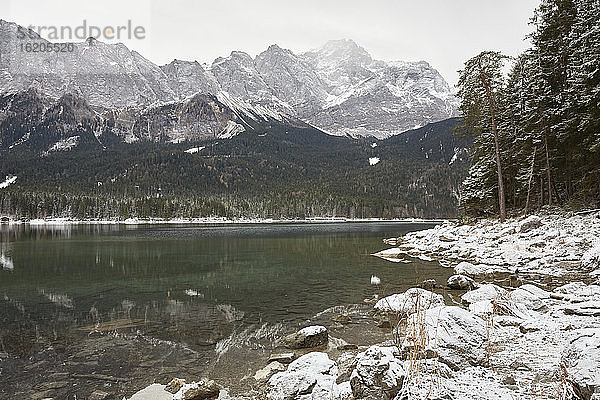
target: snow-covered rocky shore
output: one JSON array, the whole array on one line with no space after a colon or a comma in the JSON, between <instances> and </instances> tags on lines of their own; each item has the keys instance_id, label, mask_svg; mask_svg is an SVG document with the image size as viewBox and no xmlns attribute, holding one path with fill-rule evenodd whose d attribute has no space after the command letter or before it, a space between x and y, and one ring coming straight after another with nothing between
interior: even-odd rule
<instances>
[{"instance_id":1,"label":"snow-covered rocky shore","mask_svg":"<svg viewBox=\"0 0 600 400\"><path fill-rule=\"evenodd\" d=\"M452 303L438 292L416 288L382 297L374 305L369 318L377 319L387 314L388 327L369 327L388 331L386 338L378 344L348 343L347 331L319 326L306 327L295 333L281 338L281 343L290 349L288 353L275 355L264 368L256 372L251 390L239 397L231 397L222 389L219 399L323 400L376 399L567 399L600 400L600 286L597 281L599 268L600 213L568 217L546 216L512 220L502 224L484 221L470 227L447 223L430 230L411 233L398 240L401 244L384 255L394 259L407 256L436 259L455 267L458 273L471 275L474 280L464 275L453 275L443 290L449 291L456 300ZM144 397L143 391L130 400L143 400L147 398L186 399L216 398L214 387L210 398L187 396L185 391L200 384L180 384L168 391L169 386L155 385L144 390L154 391L152 397ZM522 273L529 277L514 287L480 280L494 281L494 272ZM559 273L564 282L555 287L543 283L544 277ZM331 320L336 324L353 319L345 315L337 315Z\"/></svg>"},{"instance_id":2,"label":"snow-covered rocky shore","mask_svg":"<svg viewBox=\"0 0 600 400\"><path fill-rule=\"evenodd\" d=\"M453 266L458 274L474 276L496 273L518 273L559 277L587 279L600 277L600 211L582 215L564 216L558 215L530 216L526 218L511 219L504 223L488 220L483 220L472 225L463 225L451 222L447 222L432 229L409 233L401 238L388 239L387 242L398 245L375 254L383 258L429 257L439 260L444 266Z\"/></svg>"}]
</instances>

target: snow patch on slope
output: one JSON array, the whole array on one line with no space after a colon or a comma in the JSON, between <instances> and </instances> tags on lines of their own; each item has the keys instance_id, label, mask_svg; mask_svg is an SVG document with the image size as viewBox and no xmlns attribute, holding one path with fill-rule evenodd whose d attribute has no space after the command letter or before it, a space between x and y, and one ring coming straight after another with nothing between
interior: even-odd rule
<instances>
[{"instance_id":1,"label":"snow patch on slope","mask_svg":"<svg viewBox=\"0 0 600 400\"><path fill-rule=\"evenodd\" d=\"M7 176L4 182L0 183L0 189L6 188L12 184L17 180L17 176L13 176L11 177Z\"/></svg>"},{"instance_id":2,"label":"snow patch on slope","mask_svg":"<svg viewBox=\"0 0 600 400\"><path fill-rule=\"evenodd\" d=\"M191 154L195 154L204 149L206 147L204 146L200 147L194 147L184 151L186 153Z\"/></svg>"},{"instance_id":3,"label":"snow patch on slope","mask_svg":"<svg viewBox=\"0 0 600 400\"><path fill-rule=\"evenodd\" d=\"M79 143L80 135L75 135L77 136L71 136L67 138L61 140L57 142L53 145L49 147L47 153L62 151L67 151L72 149L76 147Z\"/></svg>"}]
</instances>

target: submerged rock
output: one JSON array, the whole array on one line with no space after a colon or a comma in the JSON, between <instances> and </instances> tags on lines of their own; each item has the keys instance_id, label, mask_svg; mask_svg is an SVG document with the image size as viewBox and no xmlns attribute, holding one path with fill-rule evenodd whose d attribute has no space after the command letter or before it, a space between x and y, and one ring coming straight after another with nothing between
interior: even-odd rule
<instances>
[{"instance_id":1,"label":"submerged rock","mask_svg":"<svg viewBox=\"0 0 600 400\"><path fill-rule=\"evenodd\" d=\"M452 276L448 278L447 282L447 286L451 289L458 290L465 290L469 289L470 290L478 287L474 280L467 276L458 274Z\"/></svg>"},{"instance_id":2,"label":"submerged rock","mask_svg":"<svg viewBox=\"0 0 600 400\"><path fill-rule=\"evenodd\" d=\"M422 310L445 305L442 295L437 294L420 288L412 288L403 293L391 295L381 299L375 305L375 310L382 312L401 314L410 314Z\"/></svg>"},{"instance_id":3,"label":"submerged rock","mask_svg":"<svg viewBox=\"0 0 600 400\"><path fill-rule=\"evenodd\" d=\"M109 393L103 391L97 390L93 392L92 392L88 398L88 400L103 400L107 399L110 395Z\"/></svg>"},{"instance_id":4,"label":"submerged rock","mask_svg":"<svg viewBox=\"0 0 600 400\"><path fill-rule=\"evenodd\" d=\"M289 353L279 353L273 354L269 357L268 362L270 363L276 361L284 364L288 364L292 362L293 361L295 357L295 353L291 352Z\"/></svg>"},{"instance_id":5,"label":"submerged rock","mask_svg":"<svg viewBox=\"0 0 600 400\"><path fill-rule=\"evenodd\" d=\"M326 344L328 340L328 331L324 326L317 325L304 328L297 332L286 336L283 340L283 344L290 349L298 349L319 347Z\"/></svg>"},{"instance_id":6,"label":"submerged rock","mask_svg":"<svg viewBox=\"0 0 600 400\"><path fill-rule=\"evenodd\" d=\"M351 322L351 318L348 313L344 313L342 314L338 314L331 317L331 320L336 323L338 323L343 325L348 324Z\"/></svg>"},{"instance_id":7,"label":"submerged rock","mask_svg":"<svg viewBox=\"0 0 600 400\"><path fill-rule=\"evenodd\" d=\"M395 347L372 346L364 352L358 354L355 361L356 366L350 377L350 384L353 394L356 399L369 399L378 400L393 399L402 387L406 374L399 356L398 349Z\"/></svg>"},{"instance_id":8,"label":"submerged rock","mask_svg":"<svg viewBox=\"0 0 600 400\"><path fill-rule=\"evenodd\" d=\"M173 378L167 385L165 388L166 391L174 394L178 392L186 383L186 381L182 379L177 378Z\"/></svg>"},{"instance_id":9,"label":"submerged rock","mask_svg":"<svg viewBox=\"0 0 600 400\"><path fill-rule=\"evenodd\" d=\"M330 359L326 353L318 352L312 352L301 357L291 363L286 371L277 373L270 378L268 382L269 386L267 398L274 400L293 400L297 399L326 400L330 399L336 387L336 381L338 370L336 363Z\"/></svg>"},{"instance_id":10,"label":"submerged rock","mask_svg":"<svg viewBox=\"0 0 600 400\"><path fill-rule=\"evenodd\" d=\"M421 284L421 288L430 290L436 288L437 284L436 280L434 279L427 279L429 280L424 280Z\"/></svg>"},{"instance_id":11,"label":"submerged rock","mask_svg":"<svg viewBox=\"0 0 600 400\"><path fill-rule=\"evenodd\" d=\"M185 384L181 387L179 391L173 395L173 400L196 400L215 399L219 396L220 388L214 381L210 380L203 380L198 382L194 382L190 384Z\"/></svg>"},{"instance_id":12,"label":"submerged rock","mask_svg":"<svg viewBox=\"0 0 600 400\"><path fill-rule=\"evenodd\" d=\"M287 366L277 361L273 361L263 368L257 371L254 375L254 379L259 382L266 381L273 375L278 372L285 371Z\"/></svg>"}]
</instances>

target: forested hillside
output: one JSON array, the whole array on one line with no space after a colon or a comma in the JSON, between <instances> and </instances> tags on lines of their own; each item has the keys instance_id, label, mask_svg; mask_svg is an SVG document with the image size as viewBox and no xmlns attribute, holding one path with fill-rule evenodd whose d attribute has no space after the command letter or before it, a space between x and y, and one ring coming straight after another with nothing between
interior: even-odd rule
<instances>
[{"instance_id":1,"label":"forested hillside","mask_svg":"<svg viewBox=\"0 0 600 400\"><path fill-rule=\"evenodd\" d=\"M0 160L0 170L6 175L17 176L15 183L0 191L1 212L19 218L69 217L83 219L121 219L133 217L159 217L164 218L221 216L225 217L300 218L317 216L370 217L396 218L401 217L452 217L457 215L460 182L466 174L467 162L465 150L470 140L452 134L457 121L453 119L434 124L382 141L331 136L313 128L271 123L228 139L216 139L181 144L146 142L131 143L112 142L103 136L104 145L94 142L92 133L89 141L69 150L40 153L33 144L21 150L5 150Z\"/></svg>"},{"instance_id":2,"label":"forested hillside","mask_svg":"<svg viewBox=\"0 0 600 400\"><path fill-rule=\"evenodd\" d=\"M529 211L547 205L558 205L572 208L597 207L600 202L600 12L600 2L596 0L543 0L532 18L531 48L512 61L494 50L484 52L466 62L465 67L460 73L459 88L463 118L462 128L474 137L473 162L464 185L462 202L467 212L473 215L499 214L502 220L509 212ZM509 62L510 72L507 76L503 70Z\"/></svg>"}]
</instances>

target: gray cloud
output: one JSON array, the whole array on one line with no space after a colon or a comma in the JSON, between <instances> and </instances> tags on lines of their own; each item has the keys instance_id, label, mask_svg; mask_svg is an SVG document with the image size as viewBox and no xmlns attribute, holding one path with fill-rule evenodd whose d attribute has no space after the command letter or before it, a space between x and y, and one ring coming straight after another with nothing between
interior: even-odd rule
<instances>
[{"instance_id":1,"label":"gray cloud","mask_svg":"<svg viewBox=\"0 0 600 400\"><path fill-rule=\"evenodd\" d=\"M539 0L423 0L419 1L389 0L307 0L299 1L251 0L205 1L183 0L105 0L101 2L86 2L71 0L4 0L0 6L1 18L25 25L79 25L83 20L100 26L126 24L128 20L145 27L148 34L145 40L122 40L126 45L160 65L177 58L211 63L218 56L228 55L231 50L243 50L254 56L274 43L299 53L319 46L331 39L350 38L369 51L374 58L385 60L425 60L440 71L451 85L457 81L457 71L466 59L485 49L499 50L514 56L527 47L524 37L530 30L528 22Z\"/></svg>"}]
</instances>

